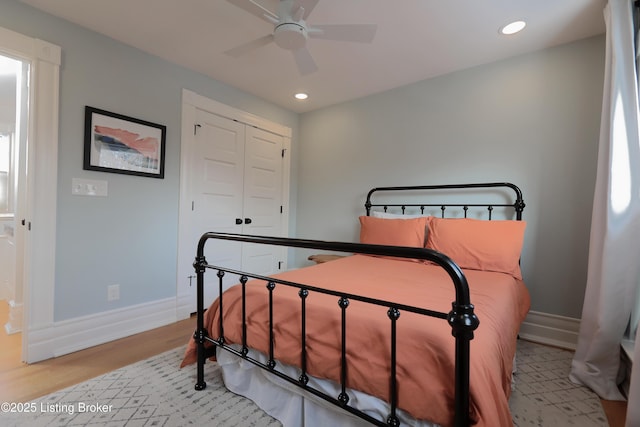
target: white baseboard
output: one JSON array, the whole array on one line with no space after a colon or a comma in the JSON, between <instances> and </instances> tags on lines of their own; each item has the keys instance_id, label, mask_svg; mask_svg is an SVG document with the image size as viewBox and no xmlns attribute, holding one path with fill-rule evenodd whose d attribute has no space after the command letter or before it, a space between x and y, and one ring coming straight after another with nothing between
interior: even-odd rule
<instances>
[{"instance_id":1,"label":"white baseboard","mask_svg":"<svg viewBox=\"0 0 640 427\"><path fill-rule=\"evenodd\" d=\"M32 363L84 349L176 322L178 318L176 311L176 298L174 297L92 315L56 322L48 327L29 331L29 343L27 351L27 363Z\"/></svg>"},{"instance_id":2,"label":"white baseboard","mask_svg":"<svg viewBox=\"0 0 640 427\"><path fill-rule=\"evenodd\" d=\"M521 338L540 343L572 350L576 349L577 342L580 323L580 319L566 317L534 311L530 311L521 326L520 333Z\"/></svg>"}]
</instances>

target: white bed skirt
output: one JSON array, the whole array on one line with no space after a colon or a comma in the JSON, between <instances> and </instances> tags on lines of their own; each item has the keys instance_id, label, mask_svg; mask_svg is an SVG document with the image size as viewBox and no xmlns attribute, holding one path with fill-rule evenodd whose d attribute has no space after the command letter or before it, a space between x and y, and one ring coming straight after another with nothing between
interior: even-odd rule
<instances>
[{"instance_id":1,"label":"white bed skirt","mask_svg":"<svg viewBox=\"0 0 640 427\"><path fill-rule=\"evenodd\" d=\"M370 427L371 424L276 376L266 372L261 368L222 349L217 348L217 361L221 368L224 383L229 390L252 400L267 413L281 422L284 427L324 427L328 426L353 427ZM358 391L347 389L350 405L377 419L386 419L389 413L389 405L380 399ZM338 396L340 388L335 382L309 377L309 385L331 396ZM414 419L404 411L396 410L402 426L429 427L438 427L434 424ZM278 363L275 369L294 378L300 376L297 368ZM266 364L267 358L264 354L250 350L248 356Z\"/></svg>"}]
</instances>

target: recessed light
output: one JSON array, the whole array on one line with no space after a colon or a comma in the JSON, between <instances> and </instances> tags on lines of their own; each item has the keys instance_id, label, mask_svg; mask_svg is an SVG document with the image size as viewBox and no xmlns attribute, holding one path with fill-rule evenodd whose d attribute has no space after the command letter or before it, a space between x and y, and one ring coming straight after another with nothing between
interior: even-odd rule
<instances>
[{"instance_id":1,"label":"recessed light","mask_svg":"<svg viewBox=\"0 0 640 427\"><path fill-rule=\"evenodd\" d=\"M521 20L519 20L510 23L501 28L500 29L500 33L506 35L511 35L519 32L525 28L526 24L527 23Z\"/></svg>"},{"instance_id":2,"label":"recessed light","mask_svg":"<svg viewBox=\"0 0 640 427\"><path fill-rule=\"evenodd\" d=\"M304 93L297 93L293 96L297 99L300 100L304 100L308 98L308 94Z\"/></svg>"}]
</instances>

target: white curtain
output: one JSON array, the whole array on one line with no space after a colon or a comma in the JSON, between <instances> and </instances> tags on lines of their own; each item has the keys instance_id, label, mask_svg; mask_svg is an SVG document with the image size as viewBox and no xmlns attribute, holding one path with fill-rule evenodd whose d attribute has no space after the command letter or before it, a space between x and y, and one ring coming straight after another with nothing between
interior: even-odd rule
<instances>
[{"instance_id":1,"label":"white curtain","mask_svg":"<svg viewBox=\"0 0 640 427\"><path fill-rule=\"evenodd\" d=\"M640 426L640 406L634 403L640 401L640 368L632 370L628 400L630 403L628 406L626 421L626 427ZM633 358L636 367L640 365L640 337L640 323L638 320L639 313L640 311L638 305L639 298L636 298L636 311L635 315L631 320L633 326L634 324L636 328L635 335L635 345ZM636 72L640 71L640 31L638 31L636 26ZM640 81L640 74L638 77L638 81Z\"/></svg>"},{"instance_id":2,"label":"white curtain","mask_svg":"<svg viewBox=\"0 0 640 427\"><path fill-rule=\"evenodd\" d=\"M630 318L640 275L640 153L638 127L638 91L635 62L633 8L633 0L610 0L604 10L606 29L605 75L597 171L590 240L588 274L577 349L572 364L570 380L588 386L602 398L610 400L625 400L618 389L620 361L620 345Z\"/></svg>"}]
</instances>

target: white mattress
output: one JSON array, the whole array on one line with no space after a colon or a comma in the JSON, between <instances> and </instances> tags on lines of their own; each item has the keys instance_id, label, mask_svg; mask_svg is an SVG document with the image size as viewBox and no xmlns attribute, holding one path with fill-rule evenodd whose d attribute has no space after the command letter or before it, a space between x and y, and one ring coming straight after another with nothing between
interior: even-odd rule
<instances>
[{"instance_id":1,"label":"white mattress","mask_svg":"<svg viewBox=\"0 0 640 427\"><path fill-rule=\"evenodd\" d=\"M371 424L276 376L266 372L261 368L222 349L217 348L217 359L221 369L225 385L230 391L249 398L268 414L277 419L286 427L325 427L329 425L344 427L370 427ZM347 389L350 405L377 419L386 420L389 413L389 405L380 399L355 390ZM340 389L339 385L331 381L310 377L309 385L331 396L338 396ZM402 426L437 427L431 423L414 419L404 411L396 410ZM294 378L300 376L297 368L278 363L275 369ZM263 354L250 349L248 356L266 364L267 357Z\"/></svg>"}]
</instances>

